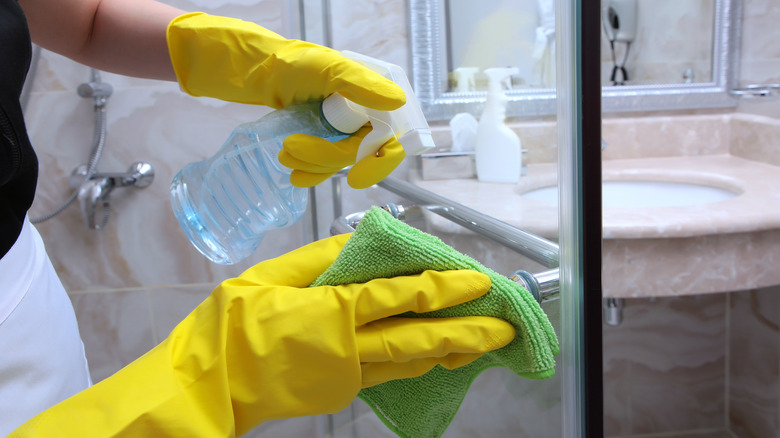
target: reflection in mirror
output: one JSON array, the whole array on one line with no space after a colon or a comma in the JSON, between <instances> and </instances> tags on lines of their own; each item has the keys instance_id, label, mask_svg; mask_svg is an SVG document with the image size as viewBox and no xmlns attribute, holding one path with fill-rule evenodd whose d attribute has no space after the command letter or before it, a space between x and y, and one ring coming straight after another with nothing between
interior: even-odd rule
<instances>
[{"instance_id":1,"label":"reflection in mirror","mask_svg":"<svg viewBox=\"0 0 780 438\"><path fill-rule=\"evenodd\" d=\"M713 81L714 26L716 17L715 11L716 0L603 0L602 5L602 77L602 85L654 85L692 83L705 83Z\"/></svg>"},{"instance_id":2,"label":"reflection in mirror","mask_svg":"<svg viewBox=\"0 0 780 438\"><path fill-rule=\"evenodd\" d=\"M505 84L510 101L507 112L508 116L533 116L555 114L555 33L554 0L408 0L413 81L415 90L429 120L445 120L460 112L478 114L485 99L487 83L483 70L492 67L516 67L520 71ZM602 107L605 112L692 109L736 106L736 99L728 93L736 84L741 6L740 0L604 0L601 60L604 91Z\"/></svg>"},{"instance_id":3,"label":"reflection in mirror","mask_svg":"<svg viewBox=\"0 0 780 438\"><path fill-rule=\"evenodd\" d=\"M447 91L467 92L487 89L487 79L483 72L487 68L506 67L518 68L518 73L511 78L511 89L534 88L555 88L554 58L554 31L555 21L553 0L485 0L478 2L471 0L444 0L447 43L447 70L450 76Z\"/></svg>"}]
</instances>

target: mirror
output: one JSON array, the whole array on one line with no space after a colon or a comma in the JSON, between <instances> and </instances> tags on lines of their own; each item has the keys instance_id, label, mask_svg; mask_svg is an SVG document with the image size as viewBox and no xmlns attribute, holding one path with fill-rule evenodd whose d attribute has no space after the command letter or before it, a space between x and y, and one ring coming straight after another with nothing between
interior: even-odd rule
<instances>
[{"instance_id":1,"label":"mirror","mask_svg":"<svg viewBox=\"0 0 780 438\"><path fill-rule=\"evenodd\" d=\"M507 110L508 116L535 116L555 114L555 25L554 0L409 0L409 14L413 85L428 120L447 120L459 112L478 114L486 97L487 81L484 69L494 67L516 67L518 72L503 84L510 100ZM729 92L736 83L739 41L740 4L739 0L602 0L602 56L603 112L643 111L733 107L737 100Z\"/></svg>"}]
</instances>

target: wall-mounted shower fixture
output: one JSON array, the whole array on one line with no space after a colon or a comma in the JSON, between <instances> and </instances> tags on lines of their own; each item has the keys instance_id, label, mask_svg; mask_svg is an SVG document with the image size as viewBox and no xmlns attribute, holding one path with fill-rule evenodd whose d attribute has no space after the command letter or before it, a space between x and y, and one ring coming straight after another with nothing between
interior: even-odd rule
<instances>
[{"instance_id":1,"label":"wall-mounted shower fixture","mask_svg":"<svg viewBox=\"0 0 780 438\"><path fill-rule=\"evenodd\" d=\"M637 25L637 0L604 0L602 3L602 22L604 30L610 45L613 64L613 68L610 79L613 85L624 85L628 79L628 73L625 67L628 57L630 47L636 37ZM625 47L622 62L618 63L616 51L616 43L623 43Z\"/></svg>"},{"instance_id":2,"label":"wall-mounted shower fixture","mask_svg":"<svg viewBox=\"0 0 780 438\"><path fill-rule=\"evenodd\" d=\"M113 87L108 83L102 82L98 71L93 70L90 82L80 84L77 90L78 96L85 98L91 98L95 99L95 104L102 106L107 102L107 98L113 93Z\"/></svg>"},{"instance_id":3,"label":"wall-mounted shower fixture","mask_svg":"<svg viewBox=\"0 0 780 438\"><path fill-rule=\"evenodd\" d=\"M107 224L110 212L109 194L116 188L128 187L145 188L153 182L154 176L154 170L150 164L142 162L137 162L132 164L125 173L99 173L88 174L88 164L79 165L72 173L69 182L70 187L76 189L83 219L89 229L101 229Z\"/></svg>"},{"instance_id":4,"label":"wall-mounted shower fixture","mask_svg":"<svg viewBox=\"0 0 780 438\"><path fill-rule=\"evenodd\" d=\"M93 142L89 157L88 162L74 169L69 179L69 186L74 189L70 196L54 211L44 216L31 219L32 223L39 223L50 219L62 212L78 198L85 223L89 229L101 229L106 225L109 215L109 202L108 195L114 188L132 186L138 188L146 187L153 181L154 171L148 163L134 163L126 173L98 173L97 166L105 146L106 134L106 120L105 109L108 98L113 93L113 88L110 84L103 82L99 70L91 69L89 82L80 84L77 90L78 95L84 98L92 98L94 103L95 121L93 136ZM97 216L101 217L100 221L95 220Z\"/></svg>"}]
</instances>

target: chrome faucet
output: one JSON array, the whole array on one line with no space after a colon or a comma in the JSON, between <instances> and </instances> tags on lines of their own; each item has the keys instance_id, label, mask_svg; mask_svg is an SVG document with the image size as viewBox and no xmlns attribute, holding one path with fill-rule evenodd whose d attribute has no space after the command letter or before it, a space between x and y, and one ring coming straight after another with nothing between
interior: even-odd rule
<instances>
[{"instance_id":1,"label":"chrome faucet","mask_svg":"<svg viewBox=\"0 0 780 438\"><path fill-rule=\"evenodd\" d=\"M110 212L109 194L116 188L127 187L144 188L150 185L154 178L154 170L150 164L142 162L136 162L131 165L127 172L121 173L95 173L88 177L88 165L84 164L77 167L72 173L69 180L70 187L78 189L77 197L79 202L83 219L89 229L101 229L106 225Z\"/></svg>"}]
</instances>

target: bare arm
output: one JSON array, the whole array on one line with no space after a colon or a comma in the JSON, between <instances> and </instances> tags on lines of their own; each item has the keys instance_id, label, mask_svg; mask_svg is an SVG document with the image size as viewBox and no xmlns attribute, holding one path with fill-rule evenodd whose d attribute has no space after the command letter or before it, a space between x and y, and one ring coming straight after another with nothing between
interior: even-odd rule
<instances>
[{"instance_id":1,"label":"bare arm","mask_svg":"<svg viewBox=\"0 0 780 438\"><path fill-rule=\"evenodd\" d=\"M153 0L18 0L27 17L33 41L40 46L92 67L125 75L156 79L176 80L169 56L166 39L166 29L169 22L184 11Z\"/></svg>"}]
</instances>

